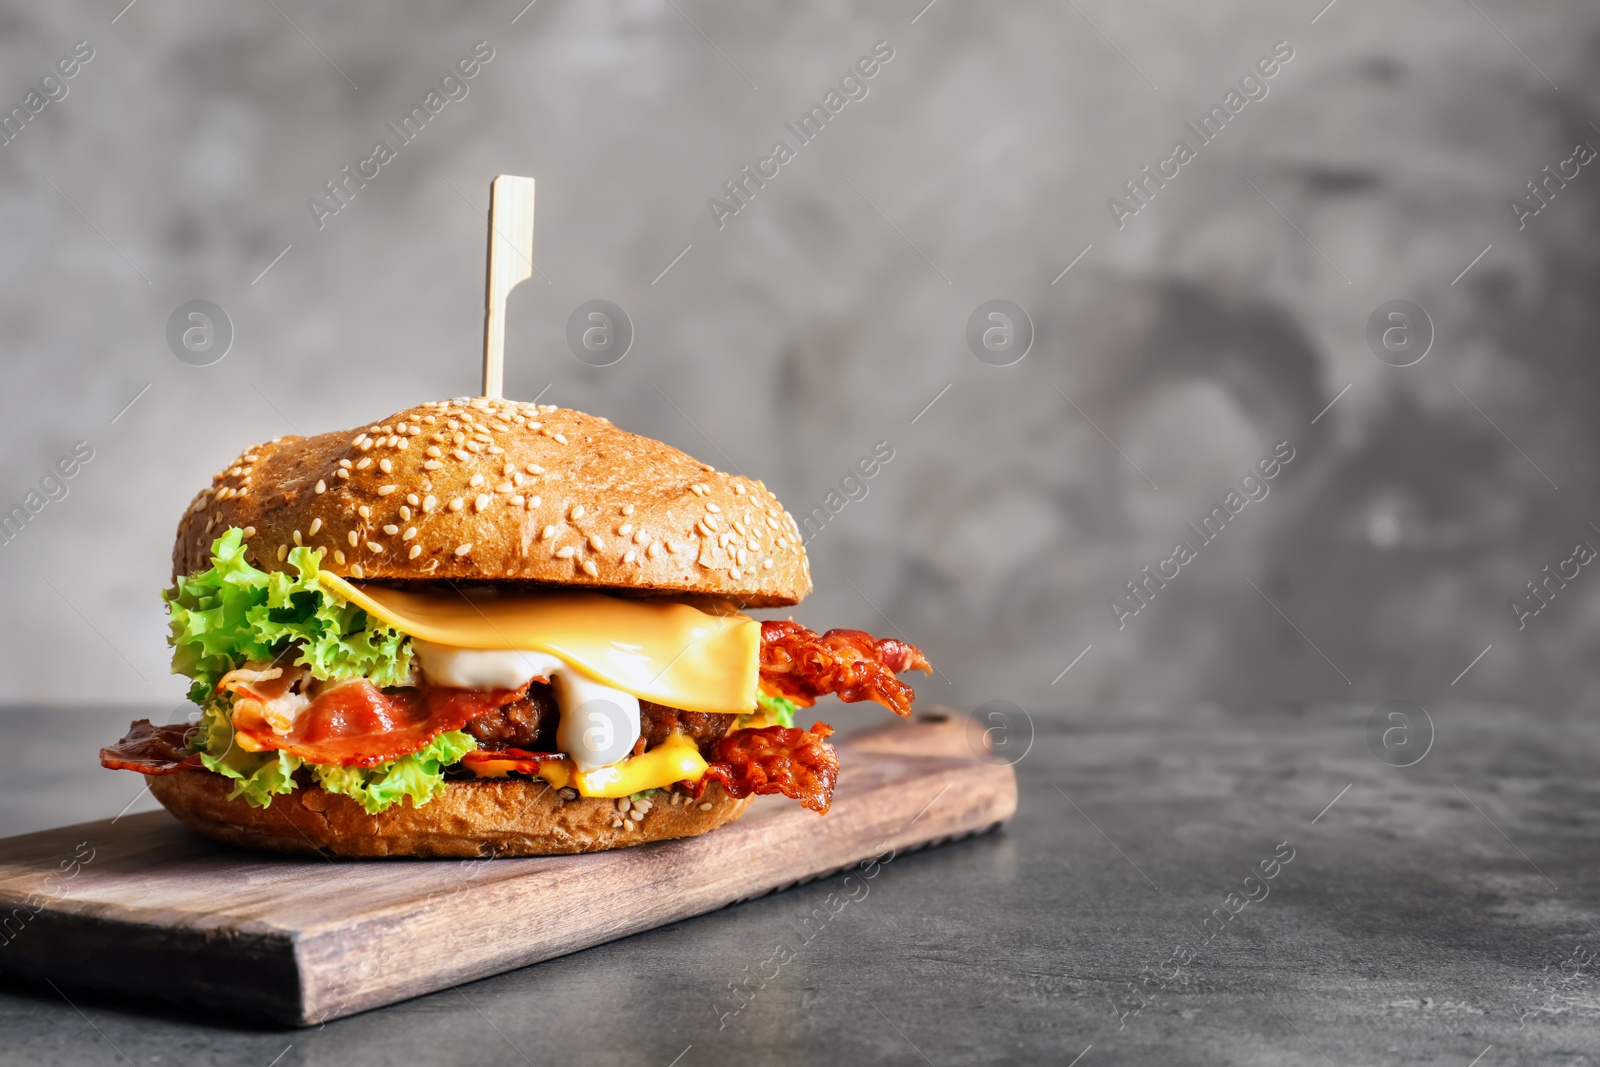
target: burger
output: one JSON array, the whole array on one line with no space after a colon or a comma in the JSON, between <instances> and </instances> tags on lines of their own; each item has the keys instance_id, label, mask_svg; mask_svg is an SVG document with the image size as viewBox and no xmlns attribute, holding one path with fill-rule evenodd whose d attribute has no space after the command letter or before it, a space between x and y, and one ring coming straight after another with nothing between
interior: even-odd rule
<instances>
[{"instance_id":1,"label":"burger","mask_svg":"<svg viewBox=\"0 0 1600 1067\"><path fill-rule=\"evenodd\" d=\"M839 767L828 724L797 728L793 715L827 693L909 714L915 692L895 675L931 666L914 645L853 630L810 631L792 620L755 620L744 611L795 605L812 589L808 562L795 521L761 482L719 471L663 443L619 430L605 419L548 405L479 398L424 403L357 430L277 439L248 449L197 495L178 524L171 586L164 593L175 672L190 678L191 721L160 725L142 719L100 755L103 766L147 774L152 793L180 822L213 839L244 847L339 856L507 856L587 852L702 834L739 817L758 795L781 794L820 814L829 809Z\"/></svg>"}]
</instances>

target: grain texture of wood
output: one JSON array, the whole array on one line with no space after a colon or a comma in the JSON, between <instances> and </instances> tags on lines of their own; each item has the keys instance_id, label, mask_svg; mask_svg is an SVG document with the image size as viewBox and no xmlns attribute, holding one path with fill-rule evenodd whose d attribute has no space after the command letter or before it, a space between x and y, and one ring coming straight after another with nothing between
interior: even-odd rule
<instances>
[{"instance_id":1,"label":"grain texture of wood","mask_svg":"<svg viewBox=\"0 0 1600 1067\"><path fill-rule=\"evenodd\" d=\"M208 843L160 811L0 840L0 969L27 979L148 996L160 975L161 996L304 1026L584 949L819 877L893 849L899 852L993 828L1012 817L1017 789L1011 766L972 754L970 721L938 714L840 745L841 774L832 810L822 818L782 798L762 798L743 819L704 836L596 854L509 860L419 861L331 861L247 853Z\"/></svg>"}]
</instances>

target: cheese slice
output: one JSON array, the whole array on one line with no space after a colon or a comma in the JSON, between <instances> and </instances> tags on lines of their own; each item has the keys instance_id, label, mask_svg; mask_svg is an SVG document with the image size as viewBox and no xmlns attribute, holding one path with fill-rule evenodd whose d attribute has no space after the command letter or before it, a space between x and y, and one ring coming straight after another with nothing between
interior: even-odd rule
<instances>
[{"instance_id":1,"label":"cheese slice","mask_svg":"<svg viewBox=\"0 0 1600 1067\"><path fill-rule=\"evenodd\" d=\"M580 673L636 697L685 710L724 714L743 714L755 709L759 671L760 623L743 614L713 615L684 604L619 598L591 592L501 595L472 599L457 593L417 593L370 585L359 587L324 570L317 577L331 594L356 605L384 623L416 639L459 648L544 652L560 658Z\"/></svg>"}]
</instances>

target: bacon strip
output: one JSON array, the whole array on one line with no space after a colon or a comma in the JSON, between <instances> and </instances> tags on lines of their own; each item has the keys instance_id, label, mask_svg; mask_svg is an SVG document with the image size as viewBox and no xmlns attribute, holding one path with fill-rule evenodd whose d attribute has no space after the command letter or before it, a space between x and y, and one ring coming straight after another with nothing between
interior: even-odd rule
<instances>
[{"instance_id":1,"label":"bacon strip","mask_svg":"<svg viewBox=\"0 0 1600 1067\"><path fill-rule=\"evenodd\" d=\"M909 716L915 695L914 689L895 678L895 673L917 669L929 672L933 669L919 648L895 639L879 639L859 630L834 629L820 635L790 620L770 620L762 622L760 676L763 689L810 707L821 694L834 693L847 703L870 699L903 716Z\"/></svg>"},{"instance_id":2,"label":"bacon strip","mask_svg":"<svg viewBox=\"0 0 1600 1067\"><path fill-rule=\"evenodd\" d=\"M441 733L462 728L468 721L518 699L527 691L527 684L514 690L474 690L426 686L387 693L365 679L336 684L320 690L296 716L287 734L277 733L262 714L258 696L243 684L235 690L240 696L232 718L243 747L253 750L281 749L308 762L363 767L377 765L423 749Z\"/></svg>"},{"instance_id":3,"label":"bacon strip","mask_svg":"<svg viewBox=\"0 0 1600 1067\"><path fill-rule=\"evenodd\" d=\"M778 726L741 730L717 742L715 761L711 762L704 776L690 790L697 799L713 779L721 782L726 792L736 798L754 795L780 794L801 802L804 807L822 814L828 811L838 774L838 754L827 738L834 732L828 724L818 722L808 731Z\"/></svg>"},{"instance_id":4,"label":"bacon strip","mask_svg":"<svg viewBox=\"0 0 1600 1067\"><path fill-rule=\"evenodd\" d=\"M155 776L175 773L182 770L201 767L199 755L189 751L186 743L196 727L185 723L155 726L148 720L139 720L131 724L126 735L117 744L100 749L100 762L108 769L124 769Z\"/></svg>"},{"instance_id":5,"label":"bacon strip","mask_svg":"<svg viewBox=\"0 0 1600 1067\"><path fill-rule=\"evenodd\" d=\"M521 748L508 747L497 749L474 749L464 754L461 763L477 773L483 773L479 768L484 768L493 773L504 773L515 772L532 776L538 776L543 762L558 762L566 758L561 752L532 752Z\"/></svg>"}]
</instances>

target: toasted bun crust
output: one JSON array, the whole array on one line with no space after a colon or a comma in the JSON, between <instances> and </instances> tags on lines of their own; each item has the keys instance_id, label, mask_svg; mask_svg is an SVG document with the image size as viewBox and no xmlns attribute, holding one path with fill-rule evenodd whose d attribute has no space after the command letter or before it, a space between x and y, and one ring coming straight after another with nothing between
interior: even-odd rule
<instances>
[{"instance_id":1,"label":"toasted bun crust","mask_svg":"<svg viewBox=\"0 0 1600 1067\"><path fill-rule=\"evenodd\" d=\"M231 845L292 853L355 857L505 857L594 852L705 833L737 818L754 800L731 798L713 781L698 802L687 797L675 805L665 791L631 804L627 818L618 806L629 801L584 798L568 801L542 780L509 778L451 781L444 793L417 809L406 800L377 815L368 815L354 799L310 786L274 798L268 808L254 808L242 799L228 801L232 781L209 771L191 770L151 778L151 792L179 821L207 836Z\"/></svg>"},{"instance_id":2,"label":"toasted bun crust","mask_svg":"<svg viewBox=\"0 0 1600 1067\"><path fill-rule=\"evenodd\" d=\"M230 526L246 530L249 561L265 570L287 570L286 553L298 543L325 550L321 566L346 578L384 580L516 581L639 594L701 594L727 598L750 607L792 606L811 591L809 564L794 520L762 483L716 470L661 442L621 431L605 419L555 407L481 398L425 403L361 428L309 437L282 437L247 450L195 497L179 524L173 559L174 577L208 568L211 542Z\"/></svg>"}]
</instances>

